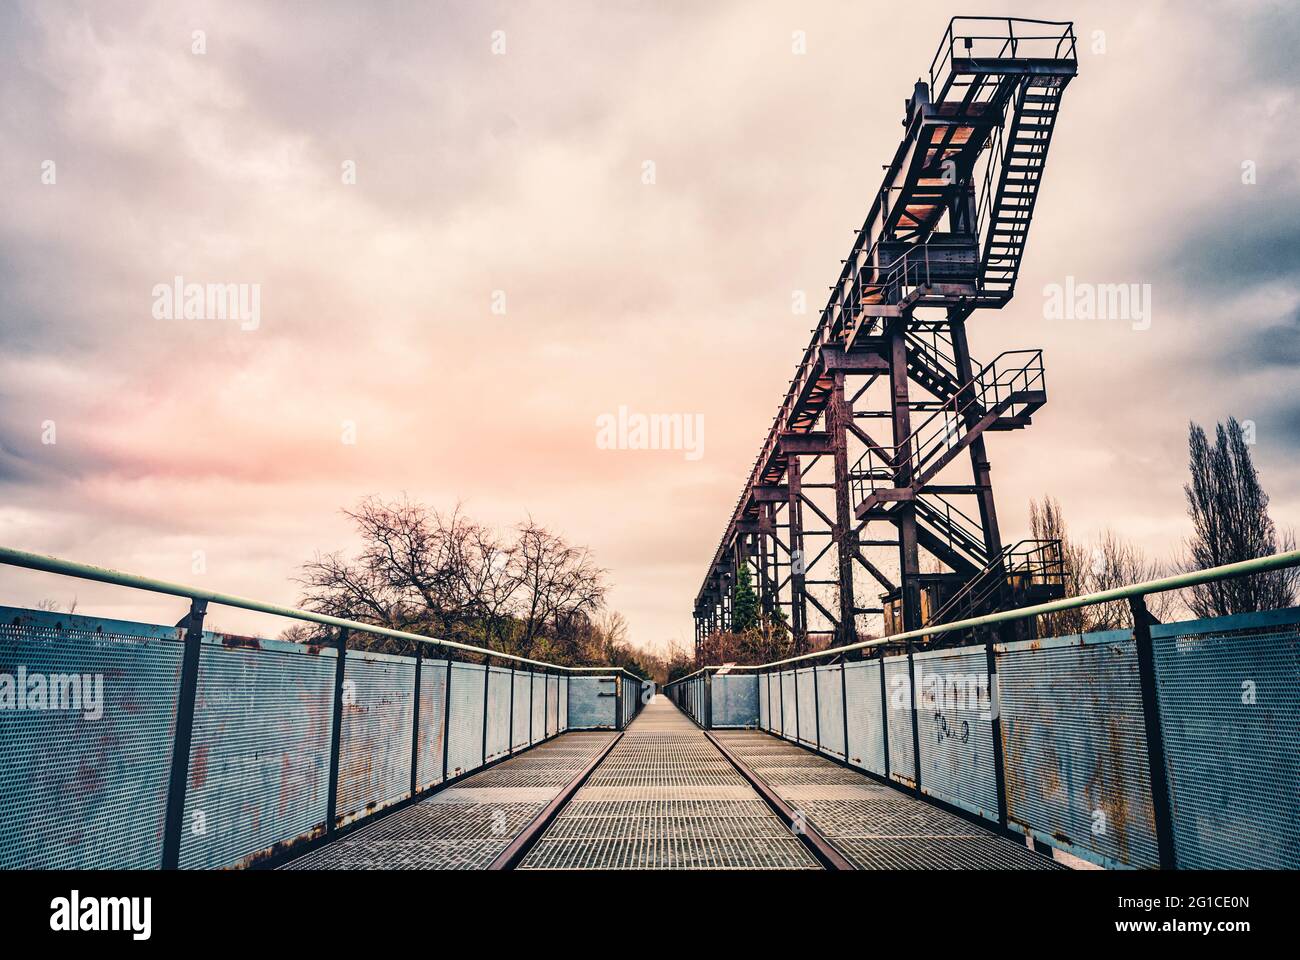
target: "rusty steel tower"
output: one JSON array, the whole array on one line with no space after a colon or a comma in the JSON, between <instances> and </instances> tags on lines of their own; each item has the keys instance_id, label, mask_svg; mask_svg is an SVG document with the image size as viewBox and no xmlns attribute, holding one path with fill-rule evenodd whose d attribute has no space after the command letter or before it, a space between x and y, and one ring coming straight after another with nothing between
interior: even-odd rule
<instances>
[{"instance_id":1,"label":"rusty steel tower","mask_svg":"<svg viewBox=\"0 0 1300 960\"><path fill-rule=\"evenodd\" d=\"M905 104L905 130L704 577L694 605L696 643L713 630L729 628L739 569L747 564L765 616L785 619L800 649L856 640L861 616L882 615L887 634L1062 595L1060 541L1004 541L995 506L985 434L1023 429L1047 399L1041 349L1009 350L982 364L968 352L966 324L977 309L1000 309L1012 299L1063 93L1078 68L1072 23L1004 18L953 18L928 71Z\"/></svg>"}]
</instances>

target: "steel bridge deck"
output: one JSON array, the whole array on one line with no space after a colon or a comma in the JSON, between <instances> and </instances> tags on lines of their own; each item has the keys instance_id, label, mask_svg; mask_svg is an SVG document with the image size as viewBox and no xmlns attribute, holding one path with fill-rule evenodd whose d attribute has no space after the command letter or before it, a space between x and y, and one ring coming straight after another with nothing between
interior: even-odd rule
<instances>
[{"instance_id":1,"label":"steel bridge deck","mask_svg":"<svg viewBox=\"0 0 1300 960\"><path fill-rule=\"evenodd\" d=\"M860 869L1062 869L1066 868L1014 841L896 789L789 742L760 731L714 731L719 741L829 840L831 844Z\"/></svg>"},{"instance_id":2,"label":"steel bridge deck","mask_svg":"<svg viewBox=\"0 0 1300 960\"><path fill-rule=\"evenodd\" d=\"M469 777L285 864L281 869L485 869L617 735L611 731L568 732Z\"/></svg>"},{"instance_id":3,"label":"steel bridge deck","mask_svg":"<svg viewBox=\"0 0 1300 960\"><path fill-rule=\"evenodd\" d=\"M819 869L817 862L764 801L708 739L667 697L657 696L629 726L623 737L543 834L520 865L520 869Z\"/></svg>"}]
</instances>

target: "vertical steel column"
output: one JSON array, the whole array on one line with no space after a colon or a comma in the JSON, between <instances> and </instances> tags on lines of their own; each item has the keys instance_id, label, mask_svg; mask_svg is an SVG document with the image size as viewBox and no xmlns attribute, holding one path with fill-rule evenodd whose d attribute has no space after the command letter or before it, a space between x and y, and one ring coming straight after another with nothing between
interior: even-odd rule
<instances>
[{"instance_id":1,"label":"vertical steel column","mask_svg":"<svg viewBox=\"0 0 1300 960\"><path fill-rule=\"evenodd\" d=\"M884 776L888 779L891 770L889 740L888 718L889 707L883 655L877 658L879 663L882 728L881 733L882 739Z\"/></svg>"},{"instance_id":2,"label":"vertical steel column","mask_svg":"<svg viewBox=\"0 0 1300 960\"><path fill-rule=\"evenodd\" d=\"M1173 869L1177 867L1172 827L1172 811L1166 767L1162 728L1160 722L1153 645L1150 629L1151 625L1159 622L1148 610L1143 596L1130 598L1129 603L1134 622L1133 631L1137 654L1144 723L1147 744L1152 801L1159 860L1162 869Z\"/></svg>"},{"instance_id":3,"label":"vertical steel column","mask_svg":"<svg viewBox=\"0 0 1300 960\"><path fill-rule=\"evenodd\" d=\"M853 582L853 564L857 535L853 522L853 506L850 502L851 494L847 453L847 438L852 417L850 406L845 397L845 375L843 370L838 369L833 372L833 388L828 413L828 423L833 451L835 501L836 515L832 535L837 545L840 617L839 642L845 644L856 642L856 611ZM904 365L904 380L907 372Z\"/></svg>"},{"instance_id":4,"label":"vertical steel column","mask_svg":"<svg viewBox=\"0 0 1300 960\"><path fill-rule=\"evenodd\" d=\"M847 679L846 674L847 660L841 657L840 667L841 677L841 690L844 760L847 765L849 761L847 705Z\"/></svg>"},{"instance_id":5,"label":"vertical steel column","mask_svg":"<svg viewBox=\"0 0 1300 960\"><path fill-rule=\"evenodd\" d=\"M984 436L980 434L971 439L970 448L973 481L979 489L977 495L980 518L987 552L990 558L1000 556L1002 546L991 483L991 468L987 457ZM959 395L959 403L966 406L974 397L972 382L974 376L963 315L958 308L949 308L950 336L959 380L964 386ZM968 406L965 425L968 429L979 420L979 412Z\"/></svg>"},{"instance_id":6,"label":"vertical steel column","mask_svg":"<svg viewBox=\"0 0 1300 960\"><path fill-rule=\"evenodd\" d=\"M543 735L544 739L550 736L548 732L549 720L549 679L548 668L542 668L544 698ZM513 691L513 676L511 680Z\"/></svg>"},{"instance_id":7,"label":"vertical steel column","mask_svg":"<svg viewBox=\"0 0 1300 960\"><path fill-rule=\"evenodd\" d=\"M533 673L530 668L527 672L528 682L528 746L532 745L534 732L533 727L533 721L534 713L533 709L534 691ZM513 676L511 679L512 690L513 692Z\"/></svg>"},{"instance_id":8,"label":"vertical steel column","mask_svg":"<svg viewBox=\"0 0 1300 960\"><path fill-rule=\"evenodd\" d=\"M789 535L791 554L791 599L792 603L791 626L795 653L806 653L807 607L805 588L806 560L803 534L801 488L802 476L799 456L790 455L787 465L787 481L789 493Z\"/></svg>"},{"instance_id":9,"label":"vertical steel column","mask_svg":"<svg viewBox=\"0 0 1300 960\"><path fill-rule=\"evenodd\" d=\"M418 753L420 721L420 701L423 654L423 645L417 645L415 665L414 698L411 757L410 788L410 794L414 797L417 787Z\"/></svg>"},{"instance_id":10,"label":"vertical steel column","mask_svg":"<svg viewBox=\"0 0 1300 960\"><path fill-rule=\"evenodd\" d=\"M812 667L813 679L815 735L814 741L818 752L821 750L820 729L820 705L818 668L815 662Z\"/></svg>"},{"instance_id":11,"label":"vertical steel column","mask_svg":"<svg viewBox=\"0 0 1300 960\"><path fill-rule=\"evenodd\" d=\"M333 699L333 714L329 761L329 778L327 792L327 819L326 826L327 834L332 834L335 829L339 771L340 767L341 736L343 697L347 643L349 632L348 628L340 628L336 638L337 655Z\"/></svg>"},{"instance_id":12,"label":"vertical steel column","mask_svg":"<svg viewBox=\"0 0 1300 960\"><path fill-rule=\"evenodd\" d=\"M173 744L164 827L161 865L163 869L178 869L179 857L192 737L203 627L207 601L192 598L189 612L181 622L185 628L184 645L178 693L176 724Z\"/></svg>"},{"instance_id":13,"label":"vertical steel column","mask_svg":"<svg viewBox=\"0 0 1300 960\"><path fill-rule=\"evenodd\" d=\"M906 318L898 318L889 327L890 353L891 401L895 462L894 467L894 485L898 488L909 488L913 481L909 387L905 333ZM919 560L915 508L911 500L903 500L896 509L899 536L900 602L902 607L904 632L920 628Z\"/></svg>"}]
</instances>

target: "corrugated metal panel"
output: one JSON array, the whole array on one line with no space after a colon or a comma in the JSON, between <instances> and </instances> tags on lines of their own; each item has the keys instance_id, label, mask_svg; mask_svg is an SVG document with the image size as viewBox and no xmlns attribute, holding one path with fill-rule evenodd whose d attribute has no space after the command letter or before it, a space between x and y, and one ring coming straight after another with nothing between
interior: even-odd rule
<instances>
[{"instance_id":1,"label":"corrugated metal panel","mask_svg":"<svg viewBox=\"0 0 1300 960\"><path fill-rule=\"evenodd\" d=\"M799 723L796 701L794 675L793 671L786 671L781 674L781 687L783 736L787 739L796 740Z\"/></svg>"},{"instance_id":2,"label":"corrugated metal panel","mask_svg":"<svg viewBox=\"0 0 1300 960\"><path fill-rule=\"evenodd\" d=\"M991 821L998 822L996 774L993 751L992 709L986 647L977 646L913 654L920 699L917 714L920 746L922 791Z\"/></svg>"},{"instance_id":3,"label":"corrugated metal panel","mask_svg":"<svg viewBox=\"0 0 1300 960\"><path fill-rule=\"evenodd\" d=\"M758 674L759 714L759 727L764 730L771 730L769 711L769 674Z\"/></svg>"},{"instance_id":4,"label":"corrugated metal panel","mask_svg":"<svg viewBox=\"0 0 1300 960\"><path fill-rule=\"evenodd\" d=\"M589 676L575 676L570 679L568 708L570 729L614 728L615 723L615 701L613 696L616 686L614 679Z\"/></svg>"},{"instance_id":5,"label":"corrugated metal panel","mask_svg":"<svg viewBox=\"0 0 1300 960\"><path fill-rule=\"evenodd\" d=\"M544 726L545 720L545 703L544 676L538 673L533 673L531 681L532 698L531 707L532 712L531 731L531 741L536 744L545 738Z\"/></svg>"},{"instance_id":6,"label":"corrugated metal panel","mask_svg":"<svg viewBox=\"0 0 1300 960\"><path fill-rule=\"evenodd\" d=\"M912 698L907 655L883 658L887 699L886 708L888 731L890 777L909 786L915 786L915 750L913 724Z\"/></svg>"},{"instance_id":7,"label":"corrugated metal panel","mask_svg":"<svg viewBox=\"0 0 1300 960\"><path fill-rule=\"evenodd\" d=\"M1160 717L1171 802L1176 863L1179 868L1238 869L1249 868L1300 869L1300 692L1300 610L1291 609L1152 627Z\"/></svg>"},{"instance_id":8,"label":"corrugated metal panel","mask_svg":"<svg viewBox=\"0 0 1300 960\"><path fill-rule=\"evenodd\" d=\"M797 729L799 741L805 744L815 746L817 742L817 733L816 692L814 671L812 667L796 670L798 724Z\"/></svg>"},{"instance_id":9,"label":"corrugated metal panel","mask_svg":"<svg viewBox=\"0 0 1300 960\"><path fill-rule=\"evenodd\" d=\"M1155 867L1158 862L1136 649L1129 631L1110 632L996 645L1008 814L1011 826L1089 860L1111 866Z\"/></svg>"},{"instance_id":10,"label":"corrugated metal panel","mask_svg":"<svg viewBox=\"0 0 1300 960\"><path fill-rule=\"evenodd\" d=\"M558 713L559 723L559 728L562 732L569 728L568 711L569 679L567 676L559 679L559 709Z\"/></svg>"},{"instance_id":11,"label":"corrugated metal panel","mask_svg":"<svg viewBox=\"0 0 1300 960\"><path fill-rule=\"evenodd\" d=\"M334 687L337 659L336 649L206 634L201 650L179 862L182 868L220 868L250 863L279 845L322 832L326 824Z\"/></svg>"},{"instance_id":12,"label":"corrugated metal panel","mask_svg":"<svg viewBox=\"0 0 1300 960\"><path fill-rule=\"evenodd\" d=\"M182 650L177 628L0 607L0 672L14 678L15 698L21 671L27 693L34 693L32 677L76 674L100 680L99 719L88 718L83 710L0 709L0 869L151 868L159 867Z\"/></svg>"},{"instance_id":13,"label":"corrugated metal panel","mask_svg":"<svg viewBox=\"0 0 1300 960\"><path fill-rule=\"evenodd\" d=\"M511 696L511 672L508 668L490 667L488 690L486 756L484 761L490 761L510 752Z\"/></svg>"},{"instance_id":14,"label":"corrugated metal panel","mask_svg":"<svg viewBox=\"0 0 1300 960\"><path fill-rule=\"evenodd\" d=\"M514 701L512 723L512 744L517 749L527 746L529 731L529 712L528 708L529 688L528 674L516 671L513 682L513 691Z\"/></svg>"},{"instance_id":15,"label":"corrugated metal panel","mask_svg":"<svg viewBox=\"0 0 1300 960\"><path fill-rule=\"evenodd\" d=\"M448 662L444 660L423 660L421 668L419 737L419 746L417 758L417 790L423 790L442 781L444 757L444 732Z\"/></svg>"},{"instance_id":16,"label":"corrugated metal panel","mask_svg":"<svg viewBox=\"0 0 1300 960\"><path fill-rule=\"evenodd\" d=\"M344 661L344 684L337 806L339 821L344 823L383 808L410 795L413 724L415 659L369 652L349 651Z\"/></svg>"},{"instance_id":17,"label":"corrugated metal panel","mask_svg":"<svg viewBox=\"0 0 1300 960\"><path fill-rule=\"evenodd\" d=\"M758 677L752 673L717 675L712 680L713 728L741 728L752 727L758 722Z\"/></svg>"},{"instance_id":18,"label":"corrugated metal panel","mask_svg":"<svg viewBox=\"0 0 1300 960\"><path fill-rule=\"evenodd\" d=\"M816 680L818 687L817 703L819 714L820 751L837 758L844 759L844 691L840 664L816 667Z\"/></svg>"},{"instance_id":19,"label":"corrugated metal panel","mask_svg":"<svg viewBox=\"0 0 1300 960\"><path fill-rule=\"evenodd\" d=\"M548 713L547 724L548 734L555 734L559 732L559 698L560 678L550 675L547 679L547 709Z\"/></svg>"},{"instance_id":20,"label":"corrugated metal panel","mask_svg":"<svg viewBox=\"0 0 1300 960\"><path fill-rule=\"evenodd\" d=\"M884 743L880 686L881 661L876 660L849 663L845 667L846 702L848 717L849 762L884 777L885 770Z\"/></svg>"},{"instance_id":21,"label":"corrugated metal panel","mask_svg":"<svg viewBox=\"0 0 1300 960\"><path fill-rule=\"evenodd\" d=\"M484 690L484 667L480 665L453 663L450 681L451 701L448 777L458 776L483 765Z\"/></svg>"}]
</instances>

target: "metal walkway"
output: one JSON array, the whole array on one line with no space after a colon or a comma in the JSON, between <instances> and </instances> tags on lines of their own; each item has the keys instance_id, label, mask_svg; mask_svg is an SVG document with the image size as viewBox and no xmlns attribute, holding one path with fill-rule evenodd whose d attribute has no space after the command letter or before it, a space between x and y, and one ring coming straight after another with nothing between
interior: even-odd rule
<instances>
[{"instance_id":1,"label":"metal walkway","mask_svg":"<svg viewBox=\"0 0 1300 960\"><path fill-rule=\"evenodd\" d=\"M755 775L770 786L788 805L797 811L859 869L1065 869L1061 865L1024 846L933 805L908 796L905 792L876 782L864 774L761 731L715 731L715 737Z\"/></svg>"},{"instance_id":2,"label":"metal walkway","mask_svg":"<svg viewBox=\"0 0 1300 960\"><path fill-rule=\"evenodd\" d=\"M666 697L657 696L632 723L619 742L531 849L519 869L819 869L819 864L700 729Z\"/></svg>"},{"instance_id":3,"label":"metal walkway","mask_svg":"<svg viewBox=\"0 0 1300 960\"><path fill-rule=\"evenodd\" d=\"M380 819L284 865L281 869L486 869L618 734L612 732L569 732L454 784L419 802Z\"/></svg>"}]
</instances>

